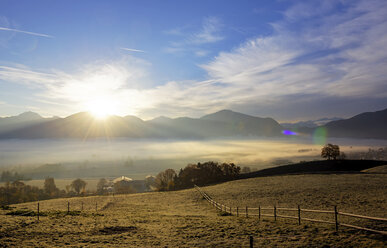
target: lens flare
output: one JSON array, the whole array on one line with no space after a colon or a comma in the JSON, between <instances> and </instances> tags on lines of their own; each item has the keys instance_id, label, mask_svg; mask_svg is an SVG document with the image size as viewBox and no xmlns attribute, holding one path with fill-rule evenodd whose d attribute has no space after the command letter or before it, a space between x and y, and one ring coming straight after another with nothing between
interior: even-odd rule
<instances>
[{"instance_id":1,"label":"lens flare","mask_svg":"<svg viewBox=\"0 0 387 248\"><path fill-rule=\"evenodd\" d=\"M298 135L298 133L288 130L284 130L283 129L282 134L287 135Z\"/></svg>"},{"instance_id":2,"label":"lens flare","mask_svg":"<svg viewBox=\"0 0 387 248\"><path fill-rule=\"evenodd\" d=\"M327 144L326 143L327 133L327 129L323 127L319 127L314 131L313 136L313 140L314 144L323 145Z\"/></svg>"}]
</instances>

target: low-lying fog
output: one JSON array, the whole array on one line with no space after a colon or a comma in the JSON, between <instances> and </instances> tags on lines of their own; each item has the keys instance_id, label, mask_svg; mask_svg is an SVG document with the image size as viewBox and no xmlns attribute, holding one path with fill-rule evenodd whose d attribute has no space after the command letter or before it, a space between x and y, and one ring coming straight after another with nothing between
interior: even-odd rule
<instances>
[{"instance_id":1,"label":"low-lying fog","mask_svg":"<svg viewBox=\"0 0 387 248\"><path fill-rule=\"evenodd\" d=\"M44 178L51 175L56 178L93 177L111 177L123 175L136 179L142 179L148 174L154 175L167 168L180 169L190 163L202 162L211 160L221 162L232 162L242 166L249 166L253 169L260 169L303 160L320 159L321 144L315 144L312 139L296 137L287 139L255 139L233 140L229 139L198 141L185 141L135 140L125 139L81 141L77 140L6 140L0 141L0 170L9 169L20 172L30 178ZM340 145L341 151L347 152L365 150L371 147L387 147L387 140L330 139L325 141Z\"/></svg>"}]
</instances>

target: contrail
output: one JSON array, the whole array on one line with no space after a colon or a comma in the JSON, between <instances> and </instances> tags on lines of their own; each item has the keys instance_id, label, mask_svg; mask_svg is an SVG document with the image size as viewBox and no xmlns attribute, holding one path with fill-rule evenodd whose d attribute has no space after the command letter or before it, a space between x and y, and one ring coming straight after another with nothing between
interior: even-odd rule
<instances>
[{"instance_id":1,"label":"contrail","mask_svg":"<svg viewBox=\"0 0 387 248\"><path fill-rule=\"evenodd\" d=\"M53 36L45 34L38 33L26 31L15 29L10 28L0 27L0 30L6 31L10 31L22 33L31 35L43 37L50 38L54 38Z\"/></svg>"},{"instance_id":2,"label":"contrail","mask_svg":"<svg viewBox=\"0 0 387 248\"><path fill-rule=\"evenodd\" d=\"M132 52L136 52L147 53L145 51L136 49L127 48L121 47L120 49Z\"/></svg>"}]
</instances>

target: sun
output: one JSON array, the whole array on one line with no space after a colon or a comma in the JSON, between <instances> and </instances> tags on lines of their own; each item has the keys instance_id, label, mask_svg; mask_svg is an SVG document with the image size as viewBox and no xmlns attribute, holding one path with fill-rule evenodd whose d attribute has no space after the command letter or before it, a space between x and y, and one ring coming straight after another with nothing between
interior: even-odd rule
<instances>
[{"instance_id":1,"label":"sun","mask_svg":"<svg viewBox=\"0 0 387 248\"><path fill-rule=\"evenodd\" d=\"M96 119L105 119L109 116L116 114L116 109L115 102L111 99L102 98L100 99L95 99L91 101L86 104L87 111L93 115Z\"/></svg>"}]
</instances>

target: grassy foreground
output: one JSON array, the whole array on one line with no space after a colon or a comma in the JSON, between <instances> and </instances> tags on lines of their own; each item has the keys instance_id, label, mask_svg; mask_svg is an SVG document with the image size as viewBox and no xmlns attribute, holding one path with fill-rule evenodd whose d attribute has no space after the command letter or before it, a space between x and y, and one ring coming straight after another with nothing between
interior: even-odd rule
<instances>
[{"instance_id":1,"label":"grassy foreground","mask_svg":"<svg viewBox=\"0 0 387 248\"><path fill-rule=\"evenodd\" d=\"M256 247L382 247L387 244L384 236L343 228L336 234L332 225L305 222L299 225L293 220L279 220L275 223L269 216L260 222L255 217L247 218L232 216L223 216L214 210L194 189L175 192L161 192L127 195L62 199L49 200L40 202L41 211L48 216L41 216L38 223L35 216L26 216L4 215L16 210L36 209L36 202L14 205L15 209L9 210L0 210L0 247L45 247L49 246L98 247L249 247L249 235L253 235ZM255 178L235 181L202 188L215 199L233 206L270 206L274 205L294 207L298 204L306 208L330 210L333 205L338 205L339 210L372 216L387 217L387 174L354 174L322 175L314 174ZM68 199L72 210L80 210L82 201L84 205L84 211L80 213L75 211L70 215L65 215ZM95 214L95 203L98 203L98 214ZM49 212L53 210L61 210L60 214ZM377 228L387 229L384 225L378 224ZM360 223L366 225L375 225L367 223Z\"/></svg>"}]
</instances>

